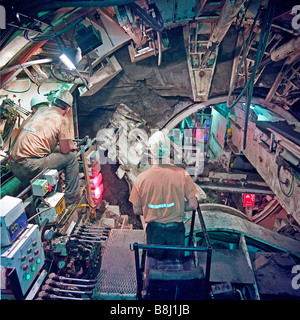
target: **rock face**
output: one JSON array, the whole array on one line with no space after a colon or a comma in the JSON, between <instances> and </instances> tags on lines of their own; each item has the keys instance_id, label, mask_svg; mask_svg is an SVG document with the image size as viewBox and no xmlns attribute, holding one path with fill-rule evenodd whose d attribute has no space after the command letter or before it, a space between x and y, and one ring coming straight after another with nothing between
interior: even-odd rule
<instances>
[{"instance_id":1,"label":"rock face","mask_svg":"<svg viewBox=\"0 0 300 320\"><path fill-rule=\"evenodd\" d=\"M157 66L157 57L153 56L137 63L131 63L127 47L124 47L115 53L117 59L123 69L118 75L99 91L94 95L90 97L82 97L78 99L78 110L79 128L80 136L88 135L91 136L96 136L98 130L104 127L118 106L123 103L146 120L151 127L155 127L156 123L169 116L172 112L175 105L181 100L192 99L192 94L182 32L182 28L177 28L168 31L168 36L170 43L170 48L162 53L162 64Z\"/></svg>"}]
</instances>

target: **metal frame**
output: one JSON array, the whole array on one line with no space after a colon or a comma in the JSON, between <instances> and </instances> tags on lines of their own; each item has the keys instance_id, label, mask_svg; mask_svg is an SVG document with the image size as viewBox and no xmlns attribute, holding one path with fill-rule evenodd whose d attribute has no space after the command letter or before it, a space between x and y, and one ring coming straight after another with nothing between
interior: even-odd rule
<instances>
[{"instance_id":1,"label":"metal frame","mask_svg":"<svg viewBox=\"0 0 300 320\"><path fill-rule=\"evenodd\" d=\"M199 204L197 210L206 245L205 247L195 246L191 246L194 229L195 218L196 214L196 210L193 211L192 219L192 223L189 236L189 241L188 246L166 245L152 245L138 244L136 241L133 245L133 249L135 256L136 273L137 283L137 299L140 300L142 299L142 286L143 282L142 277L142 272L144 271L146 251L149 249L158 249L175 250L188 251L195 252L193 251L207 252L206 260L205 281L205 297L209 296L208 295L209 289L209 283L211 267L212 249L209 237L202 214L201 210ZM141 262L140 263L139 249L143 250Z\"/></svg>"}]
</instances>

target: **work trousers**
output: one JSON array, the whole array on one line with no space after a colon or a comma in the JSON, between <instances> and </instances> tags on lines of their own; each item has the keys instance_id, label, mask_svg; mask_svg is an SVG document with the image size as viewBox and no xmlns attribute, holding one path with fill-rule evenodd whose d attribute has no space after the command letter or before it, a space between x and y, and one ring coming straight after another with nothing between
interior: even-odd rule
<instances>
[{"instance_id":1,"label":"work trousers","mask_svg":"<svg viewBox=\"0 0 300 320\"><path fill-rule=\"evenodd\" d=\"M185 228L183 222L177 222L179 223L174 222L170 224L165 224L153 222L149 222L146 229L147 244L168 245L177 245L184 246L185 242ZM184 251L180 250L176 250L152 249L148 249L147 254L152 257L159 259L163 259L167 258L174 259L179 259L184 257Z\"/></svg>"},{"instance_id":2,"label":"work trousers","mask_svg":"<svg viewBox=\"0 0 300 320\"><path fill-rule=\"evenodd\" d=\"M79 166L76 155L70 151L68 154L56 153L52 153L42 158L26 158L19 161L13 160L11 162L11 169L14 175L20 180L24 183L29 184L30 180L33 178L46 168L50 169L65 170L65 195L66 203L71 203L78 196L80 192L79 171Z\"/></svg>"}]
</instances>

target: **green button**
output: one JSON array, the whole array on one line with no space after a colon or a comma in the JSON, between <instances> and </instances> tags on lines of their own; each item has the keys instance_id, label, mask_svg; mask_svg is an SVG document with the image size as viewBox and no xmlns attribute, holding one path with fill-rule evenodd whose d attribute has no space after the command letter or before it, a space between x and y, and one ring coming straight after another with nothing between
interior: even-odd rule
<instances>
[{"instance_id":1,"label":"green button","mask_svg":"<svg viewBox=\"0 0 300 320\"><path fill-rule=\"evenodd\" d=\"M37 269L36 268L34 265L31 269L32 273L33 272Z\"/></svg>"},{"instance_id":2,"label":"green button","mask_svg":"<svg viewBox=\"0 0 300 320\"><path fill-rule=\"evenodd\" d=\"M30 254L32 250L29 248L27 251L28 254Z\"/></svg>"},{"instance_id":3,"label":"green button","mask_svg":"<svg viewBox=\"0 0 300 320\"><path fill-rule=\"evenodd\" d=\"M36 264L40 264L41 260L42 259L37 259L36 262Z\"/></svg>"},{"instance_id":4,"label":"green button","mask_svg":"<svg viewBox=\"0 0 300 320\"><path fill-rule=\"evenodd\" d=\"M23 263L26 259L26 257L24 256L23 257L22 255L21 260Z\"/></svg>"},{"instance_id":5,"label":"green button","mask_svg":"<svg viewBox=\"0 0 300 320\"><path fill-rule=\"evenodd\" d=\"M25 280L30 280L31 276L30 274L25 274Z\"/></svg>"}]
</instances>

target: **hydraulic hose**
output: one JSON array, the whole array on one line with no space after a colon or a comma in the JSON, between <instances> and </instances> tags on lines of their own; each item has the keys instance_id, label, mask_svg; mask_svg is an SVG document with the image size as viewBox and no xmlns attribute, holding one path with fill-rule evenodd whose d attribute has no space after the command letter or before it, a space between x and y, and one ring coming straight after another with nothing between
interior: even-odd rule
<instances>
[{"instance_id":1,"label":"hydraulic hose","mask_svg":"<svg viewBox=\"0 0 300 320\"><path fill-rule=\"evenodd\" d=\"M247 49L249 46L252 40L252 36L254 31L254 28L259 17L261 13L261 8L257 13L254 19L246 44L245 43L243 54L241 60L238 65L233 82L230 88L227 100L226 106L230 109L234 107L238 101L239 101L246 91L249 84L249 81L246 85L243 91L234 103L230 104L229 100L230 100L234 86L235 86L239 72L246 57L248 51Z\"/></svg>"},{"instance_id":2,"label":"hydraulic hose","mask_svg":"<svg viewBox=\"0 0 300 320\"><path fill-rule=\"evenodd\" d=\"M164 28L163 23L163 21L160 13L156 5L154 3L152 6L155 12L156 16L157 19L155 19L148 14L145 10L135 3L130 3L126 5L135 13L145 22L155 31L158 32L162 32Z\"/></svg>"},{"instance_id":3,"label":"hydraulic hose","mask_svg":"<svg viewBox=\"0 0 300 320\"><path fill-rule=\"evenodd\" d=\"M250 107L254 88L256 72L260 64L264 54L267 45L272 23L273 18L275 9L275 5L276 1L271 1L270 7L268 7L267 14L267 16L265 20L262 28L261 31L260 39L257 51L257 54L254 65L254 68L250 78L248 82L249 84L249 89L247 99L247 105L245 119L245 123L243 143L243 149L247 148L246 147L246 142L249 117Z\"/></svg>"}]
</instances>

